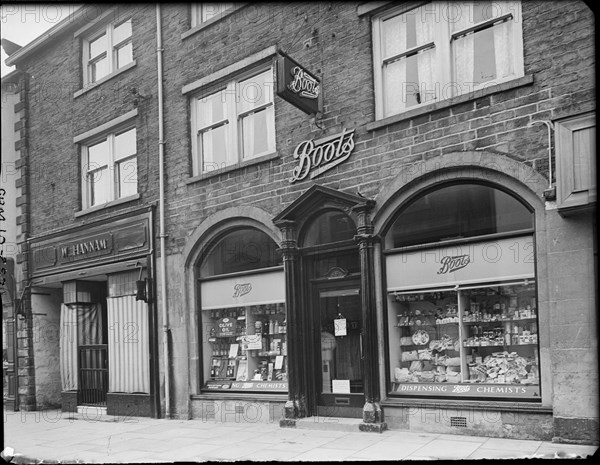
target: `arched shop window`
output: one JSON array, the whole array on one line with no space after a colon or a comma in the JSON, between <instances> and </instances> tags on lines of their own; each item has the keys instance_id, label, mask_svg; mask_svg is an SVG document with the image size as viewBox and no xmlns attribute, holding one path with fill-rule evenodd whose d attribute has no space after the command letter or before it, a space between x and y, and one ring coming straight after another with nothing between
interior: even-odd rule
<instances>
[{"instance_id":1,"label":"arched shop window","mask_svg":"<svg viewBox=\"0 0 600 465\"><path fill-rule=\"evenodd\" d=\"M202 383L204 390L216 391L221 390L251 392L287 392L287 349L284 275L281 258L277 252L278 245L266 233L254 228L246 227L231 230L217 240L203 257L199 269L200 305L202 352Z\"/></svg>"},{"instance_id":2,"label":"arched shop window","mask_svg":"<svg viewBox=\"0 0 600 465\"><path fill-rule=\"evenodd\" d=\"M471 184L457 184L430 191L418 198L401 211L388 233L389 247L401 247L453 239L469 238L489 234L502 233L520 230L530 230L533 226L533 217L531 212L515 198L503 191L485 185Z\"/></svg>"},{"instance_id":3,"label":"arched shop window","mask_svg":"<svg viewBox=\"0 0 600 465\"><path fill-rule=\"evenodd\" d=\"M281 259L276 252L277 244L263 232L252 228L246 228L231 231L222 238L218 242L206 256L200 269L200 277L206 277L237 272L253 270L275 266L281 264Z\"/></svg>"},{"instance_id":4,"label":"arched shop window","mask_svg":"<svg viewBox=\"0 0 600 465\"><path fill-rule=\"evenodd\" d=\"M499 400L541 400L538 335L538 311L535 281L535 249L533 240L534 224L533 212L516 198L504 191L480 183L462 183L437 186L411 201L398 212L385 235L385 249L389 347L389 396L481 398Z\"/></svg>"}]
</instances>

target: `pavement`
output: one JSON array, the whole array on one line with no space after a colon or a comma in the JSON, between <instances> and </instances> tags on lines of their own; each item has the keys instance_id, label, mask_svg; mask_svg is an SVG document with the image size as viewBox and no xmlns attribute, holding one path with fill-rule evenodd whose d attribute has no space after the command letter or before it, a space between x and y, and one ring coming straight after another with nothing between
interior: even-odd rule
<instances>
[{"instance_id":1,"label":"pavement","mask_svg":"<svg viewBox=\"0 0 600 465\"><path fill-rule=\"evenodd\" d=\"M4 459L13 463L154 463L225 461L338 461L502 459L525 458L590 458L597 452L598 446L551 443L546 441L507 439L444 434L419 433L391 430L382 433L292 428L281 428L278 423L227 423L198 420L155 419L134 417L117 417L83 413L73 414L52 410L37 412L18 412L4 411L4 443L2 455Z\"/></svg>"}]
</instances>

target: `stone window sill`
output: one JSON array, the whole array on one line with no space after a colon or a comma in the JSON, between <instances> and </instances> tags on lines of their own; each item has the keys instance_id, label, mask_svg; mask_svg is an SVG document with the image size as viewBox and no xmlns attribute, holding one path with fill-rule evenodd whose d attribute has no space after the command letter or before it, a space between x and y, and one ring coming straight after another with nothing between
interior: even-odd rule
<instances>
[{"instance_id":1,"label":"stone window sill","mask_svg":"<svg viewBox=\"0 0 600 465\"><path fill-rule=\"evenodd\" d=\"M188 185L225 174L250 166L279 158L279 153L277 151L249 160L234 164L212 171L191 177L184 182Z\"/></svg>"},{"instance_id":2,"label":"stone window sill","mask_svg":"<svg viewBox=\"0 0 600 465\"><path fill-rule=\"evenodd\" d=\"M521 401L517 402L511 401L500 402L502 401L491 402L486 399L477 400L437 399L409 399L390 396L380 402L383 407L434 408L438 409L442 408L451 409L464 409L468 408L472 409L493 410L515 412L529 412L552 413L552 407L536 402L527 402Z\"/></svg>"},{"instance_id":3,"label":"stone window sill","mask_svg":"<svg viewBox=\"0 0 600 465\"><path fill-rule=\"evenodd\" d=\"M73 215L77 218L89 214L102 210L115 206L123 204L140 199L140 194L138 193L133 195L114 200L103 204L94 206L77 212Z\"/></svg>"},{"instance_id":4,"label":"stone window sill","mask_svg":"<svg viewBox=\"0 0 600 465\"><path fill-rule=\"evenodd\" d=\"M94 82L87 85L83 88L79 90L74 93L73 98L76 98L83 95L99 86L104 83L123 73L136 66L136 60L133 61L127 64L115 71Z\"/></svg>"},{"instance_id":5,"label":"stone window sill","mask_svg":"<svg viewBox=\"0 0 600 465\"><path fill-rule=\"evenodd\" d=\"M399 122L414 118L421 115L434 112L486 96L516 88L532 84L534 80L533 75L525 75L525 76L484 88L469 93L416 108L405 112L368 123L366 127L367 131L374 131Z\"/></svg>"}]
</instances>

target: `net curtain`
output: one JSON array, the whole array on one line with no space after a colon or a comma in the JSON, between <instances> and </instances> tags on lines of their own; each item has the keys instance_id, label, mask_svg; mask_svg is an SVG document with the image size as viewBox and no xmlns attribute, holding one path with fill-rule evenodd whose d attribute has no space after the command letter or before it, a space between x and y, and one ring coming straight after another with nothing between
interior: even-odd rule
<instances>
[{"instance_id":1,"label":"net curtain","mask_svg":"<svg viewBox=\"0 0 600 465\"><path fill-rule=\"evenodd\" d=\"M100 304L96 303L92 304L61 304L61 322L59 340L60 362L61 382L63 391L78 390L78 345L84 345L103 344L102 331L102 309Z\"/></svg>"}]
</instances>

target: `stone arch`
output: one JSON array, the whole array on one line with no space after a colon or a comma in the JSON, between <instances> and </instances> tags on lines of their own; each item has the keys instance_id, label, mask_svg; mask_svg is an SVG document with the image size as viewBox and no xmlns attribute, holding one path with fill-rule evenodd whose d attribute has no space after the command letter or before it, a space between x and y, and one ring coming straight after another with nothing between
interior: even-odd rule
<instances>
[{"instance_id":1,"label":"stone arch","mask_svg":"<svg viewBox=\"0 0 600 465\"><path fill-rule=\"evenodd\" d=\"M425 189L437 184L455 180L482 180L509 190L535 212L537 229L542 225L544 211L543 192L548 186L548 180L528 165L503 155L482 151L470 151L468 152L454 152L403 166L400 172L382 188L375 198L376 202L372 219L375 231L378 235L385 229L399 207Z\"/></svg>"},{"instance_id":2,"label":"stone arch","mask_svg":"<svg viewBox=\"0 0 600 465\"><path fill-rule=\"evenodd\" d=\"M186 270L192 268L201 256L203 244L211 243L215 237L223 232L230 227L237 226L235 227L244 226L253 227L265 233L278 244L281 242L281 232L272 223L273 216L269 213L259 208L251 206L238 206L224 209L217 212L205 219L192 233L189 237L183 250L183 256Z\"/></svg>"}]
</instances>

